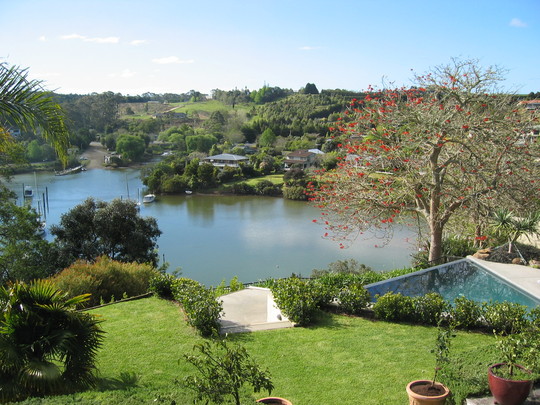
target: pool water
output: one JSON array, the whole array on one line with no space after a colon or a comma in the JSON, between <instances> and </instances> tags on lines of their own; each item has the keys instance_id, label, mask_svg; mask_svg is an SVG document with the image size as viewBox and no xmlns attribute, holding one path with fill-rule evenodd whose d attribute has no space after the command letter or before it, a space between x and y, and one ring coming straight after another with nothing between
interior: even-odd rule
<instances>
[{"instance_id":1,"label":"pool water","mask_svg":"<svg viewBox=\"0 0 540 405\"><path fill-rule=\"evenodd\" d=\"M478 302L489 301L501 302L505 301L512 302L527 306L531 309L540 305L540 300L503 280L491 272L466 259L462 259L457 261L412 273L391 279L367 285L366 288L373 298L376 294L383 295L388 292L400 293L407 296L419 296L431 292L439 293L447 301L453 302L456 297L463 296Z\"/></svg>"}]
</instances>

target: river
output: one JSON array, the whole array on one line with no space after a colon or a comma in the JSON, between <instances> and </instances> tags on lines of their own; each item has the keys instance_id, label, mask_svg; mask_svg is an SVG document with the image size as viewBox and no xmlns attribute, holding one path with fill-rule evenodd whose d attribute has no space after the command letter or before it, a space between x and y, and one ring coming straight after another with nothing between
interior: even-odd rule
<instances>
[{"instance_id":1,"label":"river","mask_svg":"<svg viewBox=\"0 0 540 405\"><path fill-rule=\"evenodd\" d=\"M331 262L353 258L377 270L387 270L406 267L410 264L410 256L414 249L415 231L407 228L396 228L391 242L384 247L377 247L382 241L370 239L358 239L347 249L340 249L337 243L322 237L324 229L312 220L319 217L319 211L307 203L270 197L242 196L211 196L195 195L159 196L154 203L141 205L141 215L155 217L162 234L158 241L160 259L170 263L169 272L181 267L182 276L194 279L208 285L217 285L223 280L228 281L236 275L244 283L272 277L286 277L293 273L308 277L313 269L325 269ZM61 215L89 197L107 201L117 198L138 198L138 191L144 189L137 169L95 169L64 176L55 176L51 173L23 174L14 176L9 187L18 194L20 203L24 185L33 186L35 194L32 203L35 208L46 200L45 209L47 225L59 223ZM47 233L47 239L52 240L51 234Z\"/></svg>"}]
</instances>

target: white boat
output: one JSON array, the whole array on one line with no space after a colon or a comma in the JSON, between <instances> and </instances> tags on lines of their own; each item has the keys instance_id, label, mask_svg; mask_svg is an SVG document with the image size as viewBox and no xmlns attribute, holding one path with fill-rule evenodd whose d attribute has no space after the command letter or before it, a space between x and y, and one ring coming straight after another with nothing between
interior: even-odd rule
<instances>
[{"instance_id":1,"label":"white boat","mask_svg":"<svg viewBox=\"0 0 540 405\"><path fill-rule=\"evenodd\" d=\"M38 228L36 231L36 235L39 236L44 236L46 232L46 222L40 220L40 223Z\"/></svg>"},{"instance_id":2,"label":"white boat","mask_svg":"<svg viewBox=\"0 0 540 405\"><path fill-rule=\"evenodd\" d=\"M143 196L143 203L150 203L154 202L155 198L155 195L153 194L148 194Z\"/></svg>"},{"instance_id":3,"label":"white boat","mask_svg":"<svg viewBox=\"0 0 540 405\"><path fill-rule=\"evenodd\" d=\"M185 193L189 195L193 194L192 193L192 191L190 190L185 190Z\"/></svg>"},{"instance_id":4,"label":"white boat","mask_svg":"<svg viewBox=\"0 0 540 405\"><path fill-rule=\"evenodd\" d=\"M25 186L24 189L23 194L24 198L32 198L34 193L33 194L33 190L31 186Z\"/></svg>"}]
</instances>

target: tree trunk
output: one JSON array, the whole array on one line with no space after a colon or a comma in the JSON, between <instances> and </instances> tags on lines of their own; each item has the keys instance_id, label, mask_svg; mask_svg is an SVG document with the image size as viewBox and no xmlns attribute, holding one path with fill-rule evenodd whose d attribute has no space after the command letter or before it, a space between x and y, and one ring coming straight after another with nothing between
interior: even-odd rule
<instances>
[{"instance_id":1,"label":"tree trunk","mask_svg":"<svg viewBox=\"0 0 540 405\"><path fill-rule=\"evenodd\" d=\"M443 227L437 222L432 222L430 225L430 241L429 260L430 262L438 260L442 257L442 243Z\"/></svg>"}]
</instances>

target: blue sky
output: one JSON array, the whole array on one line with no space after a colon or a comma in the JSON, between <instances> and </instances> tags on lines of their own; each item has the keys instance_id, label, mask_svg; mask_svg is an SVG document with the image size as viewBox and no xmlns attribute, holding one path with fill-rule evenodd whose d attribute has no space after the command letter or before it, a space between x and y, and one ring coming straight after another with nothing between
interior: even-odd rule
<instances>
[{"instance_id":1,"label":"blue sky","mask_svg":"<svg viewBox=\"0 0 540 405\"><path fill-rule=\"evenodd\" d=\"M182 93L193 89L207 93L216 88L227 90L238 88L258 89L264 84L297 90L309 82L321 89L365 90L368 86L381 87L384 81L398 86L411 84L412 72L423 73L432 67L448 63L452 57L478 59L482 66L497 65L508 70L504 87L520 93L540 92L540 0L457 0L453 1L431 0L338 0L330 1L310 0L226 0L216 1L152 0L0 0L0 61L30 69L30 78L43 80L45 88L62 93L85 93L111 91L134 95L146 92L165 93Z\"/></svg>"}]
</instances>

